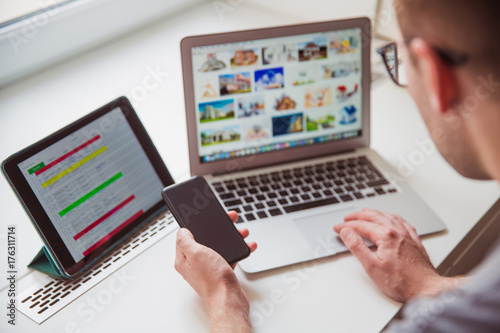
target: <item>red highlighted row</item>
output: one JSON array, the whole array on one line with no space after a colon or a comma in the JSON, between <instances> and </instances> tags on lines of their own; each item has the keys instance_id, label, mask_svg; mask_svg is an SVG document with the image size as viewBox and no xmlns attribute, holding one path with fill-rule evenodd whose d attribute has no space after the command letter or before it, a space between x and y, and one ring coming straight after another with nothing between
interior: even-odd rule
<instances>
[{"instance_id":1,"label":"red highlighted row","mask_svg":"<svg viewBox=\"0 0 500 333\"><path fill-rule=\"evenodd\" d=\"M99 139L100 139L100 135L96 135L96 136L79 146L67 153L52 162L40 169L35 172L36 177L37 176L51 168L64 160L69 157L73 155Z\"/></svg>"},{"instance_id":2,"label":"red highlighted row","mask_svg":"<svg viewBox=\"0 0 500 333\"><path fill-rule=\"evenodd\" d=\"M101 245L111 238L132 222L143 214L143 210L140 210L112 231L107 235L103 237L103 238L83 252L84 256L86 256L96 249Z\"/></svg>"},{"instance_id":3,"label":"red highlighted row","mask_svg":"<svg viewBox=\"0 0 500 333\"><path fill-rule=\"evenodd\" d=\"M135 195L132 195L126 199L118 205L102 216L94 222L75 235L74 238L75 242L77 240L91 230L108 218L130 202L134 199L135 199Z\"/></svg>"}]
</instances>

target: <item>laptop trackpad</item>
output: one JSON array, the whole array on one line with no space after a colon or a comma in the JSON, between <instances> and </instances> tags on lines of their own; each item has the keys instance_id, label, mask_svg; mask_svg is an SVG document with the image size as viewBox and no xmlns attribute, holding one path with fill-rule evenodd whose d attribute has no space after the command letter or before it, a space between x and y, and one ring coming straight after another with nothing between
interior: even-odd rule
<instances>
[{"instance_id":1,"label":"laptop trackpad","mask_svg":"<svg viewBox=\"0 0 500 333\"><path fill-rule=\"evenodd\" d=\"M342 209L328 212L323 212L318 214L314 214L294 219L294 223L311 246L313 250L313 257L317 258L335 254L335 253L347 251L347 249L343 244L337 233L333 231L333 226L342 223L346 215L358 211L355 207L347 207Z\"/></svg>"}]
</instances>

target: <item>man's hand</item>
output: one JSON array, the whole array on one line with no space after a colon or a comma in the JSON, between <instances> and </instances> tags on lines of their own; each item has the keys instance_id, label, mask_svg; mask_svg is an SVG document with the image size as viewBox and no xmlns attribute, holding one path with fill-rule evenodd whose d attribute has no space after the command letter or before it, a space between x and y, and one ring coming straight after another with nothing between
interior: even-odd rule
<instances>
[{"instance_id":1,"label":"man's hand","mask_svg":"<svg viewBox=\"0 0 500 333\"><path fill-rule=\"evenodd\" d=\"M191 232L182 227L177 234L175 268L199 295L203 301L210 318L212 332L251 332L251 327L249 317L249 304L245 293L241 288L232 267L217 253L211 249L196 242ZM236 212L232 211L227 214L235 222L238 216ZM244 239L250 234L246 228L239 231ZM251 252L255 251L257 244L253 242L248 244Z\"/></svg>"},{"instance_id":2,"label":"man's hand","mask_svg":"<svg viewBox=\"0 0 500 333\"><path fill-rule=\"evenodd\" d=\"M436 272L422 243L414 228L399 216L364 208L362 211L351 214L344 218L344 223L334 226L334 230L339 233L344 243L362 264L366 272L383 292L396 301L405 302L416 296L432 296L444 291L456 288L458 279L442 277ZM370 239L377 247L376 251L372 252L363 241L362 237Z\"/></svg>"}]
</instances>

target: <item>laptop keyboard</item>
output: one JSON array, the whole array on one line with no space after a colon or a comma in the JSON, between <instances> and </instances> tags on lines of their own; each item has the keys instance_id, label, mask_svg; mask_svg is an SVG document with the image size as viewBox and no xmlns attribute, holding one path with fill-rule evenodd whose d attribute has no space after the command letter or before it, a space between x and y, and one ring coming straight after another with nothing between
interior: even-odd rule
<instances>
[{"instance_id":1,"label":"laptop keyboard","mask_svg":"<svg viewBox=\"0 0 500 333\"><path fill-rule=\"evenodd\" d=\"M266 218L313 208L393 193L398 191L364 155L350 158L283 170L222 181L213 181L212 185L227 210L234 210L238 212L239 216L237 223L249 222Z\"/></svg>"}]
</instances>

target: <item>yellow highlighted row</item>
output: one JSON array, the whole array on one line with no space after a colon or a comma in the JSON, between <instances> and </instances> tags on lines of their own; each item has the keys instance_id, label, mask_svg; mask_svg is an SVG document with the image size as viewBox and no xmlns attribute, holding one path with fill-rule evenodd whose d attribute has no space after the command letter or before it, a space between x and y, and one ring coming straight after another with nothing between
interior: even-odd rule
<instances>
[{"instance_id":1,"label":"yellow highlighted row","mask_svg":"<svg viewBox=\"0 0 500 333\"><path fill-rule=\"evenodd\" d=\"M94 152L71 166L58 174L52 178L42 184L43 189L44 188L50 185L63 177L76 169L89 161L108 149L104 146Z\"/></svg>"}]
</instances>

